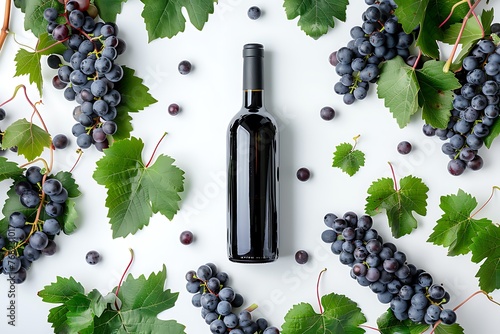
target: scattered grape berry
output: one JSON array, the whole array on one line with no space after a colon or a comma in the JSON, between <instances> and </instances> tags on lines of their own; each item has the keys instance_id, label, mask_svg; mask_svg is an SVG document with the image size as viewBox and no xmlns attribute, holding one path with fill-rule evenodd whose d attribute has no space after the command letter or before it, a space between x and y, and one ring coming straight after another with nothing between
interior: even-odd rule
<instances>
[{"instance_id":1,"label":"scattered grape berry","mask_svg":"<svg viewBox=\"0 0 500 334\"><path fill-rule=\"evenodd\" d=\"M192 243L194 239L193 233L190 231L182 231L180 235L180 242L184 245L188 245Z\"/></svg>"},{"instance_id":2,"label":"scattered grape berry","mask_svg":"<svg viewBox=\"0 0 500 334\"><path fill-rule=\"evenodd\" d=\"M261 15L261 11L259 7L255 6L253 6L248 9L248 13L247 13L249 18L253 20L255 20L259 19Z\"/></svg>"},{"instance_id":3,"label":"scattered grape berry","mask_svg":"<svg viewBox=\"0 0 500 334\"><path fill-rule=\"evenodd\" d=\"M309 256L306 250L300 250L295 253L295 261L299 264L304 264L308 262Z\"/></svg>"},{"instance_id":4,"label":"scattered grape berry","mask_svg":"<svg viewBox=\"0 0 500 334\"><path fill-rule=\"evenodd\" d=\"M2 108L0 108L0 121L5 119L6 115L6 113L4 109Z\"/></svg>"},{"instance_id":5,"label":"scattered grape berry","mask_svg":"<svg viewBox=\"0 0 500 334\"><path fill-rule=\"evenodd\" d=\"M58 149L63 149L67 147L69 142L67 136L63 134L58 134L53 138L52 142L55 148Z\"/></svg>"},{"instance_id":6,"label":"scattered grape berry","mask_svg":"<svg viewBox=\"0 0 500 334\"><path fill-rule=\"evenodd\" d=\"M332 107L326 106L320 110L320 117L324 120L328 121L332 120L335 116L335 111Z\"/></svg>"},{"instance_id":7,"label":"scattered grape berry","mask_svg":"<svg viewBox=\"0 0 500 334\"><path fill-rule=\"evenodd\" d=\"M175 116L180 112L180 108L178 104L174 103L173 103L168 106L168 113L173 116Z\"/></svg>"},{"instance_id":8,"label":"scattered grape berry","mask_svg":"<svg viewBox=\"0 0 500 334\"><path fill-rule=\"evenodd\" d=\"M298 169L296 175L298 179L298 180L303 181L307 181L310 177L310 172L308 168L303 167Z\"/></svg>"},{"instance_id":9,"label":"scattered grape berry","mask_svg":"<svg viewBox=\"0 0 500 334\"><path fill-rule=\"evenodd\" d=\"M401 141L397 146L397 151L401 154L405 155L410 153L412 149L412 145L407 141Z\"/></svg>"},{"instance_id":10,"label":"scattered grape berry","mask_svg":"<svg viewBox=\"0 0 500 334\"><path fill-rule=\"evenodd\" d=\"M190 73L192 68L192 66L190 62L186 60L184 60L180 62L178 66L178 70L181 75L186 75Z\"/></svg>"},{"instance_id":11,"label":"scattered grape berry","mask_svg":"<svg viewBox=\"0 0 500 334\"><path fill-rule=\"evenodd\" d=\"M101 259L100 255L97 251L91 250L93 251L89 251L86 255L86 262L91 265L93 265L97 264L100 260Z\"/></svg>"}]
</instances>

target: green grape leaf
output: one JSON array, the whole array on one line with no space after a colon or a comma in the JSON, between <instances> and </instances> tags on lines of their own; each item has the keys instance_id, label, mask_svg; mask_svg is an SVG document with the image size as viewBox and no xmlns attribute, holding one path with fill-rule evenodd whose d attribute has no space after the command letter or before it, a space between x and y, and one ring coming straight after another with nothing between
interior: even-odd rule
<instances>
[{"instance_id":1,"label":"green grape leaf","mask_svg":"<svg viewBox=\"0 0 500 334\"><path fill-rule=\"evenodd\" d=\"M419 110L418 99L418 95L419 87L417 77L415 71L410 67L406 65L402 58L398 56L384 63L381 68L380 75L377 85L377 91L378 97L384 99L384 104L390 111L400 127L401 128L405 127L410 121L410 117Z\"/></svg>"},{"instance_id":2,"label":"green grape leaf","mask_svg":"<svg viewBox=\"0 0 500 334\"><path fill-rule=\"evenodd\" d=\"M480 266L479 270L476 275L479 279L479 285L481 289L487 292L491 292L496 289L500 289L500 226L492 224L478 232L477 236L473 238L473 242L470 246L472 253L472 261L478 263L484 260Z\"/></svg>"},{"instance_id":3,"label":"green grape leaf","mask_svg":"<svg viewBox=\"0 0 500 334\"><path fill-rule=\"evenodd\" d=\"M365 160L365 154L359 150L355 150L351 144L347 143L342 143L335 147L337 148L335 149L332 166L340 168L344 172L351 176L352 176L359 170L361 166L364 166Z\"/></svg>"},{"instance_id":4,"label":"green grape leaf","mask_svg":"<svg viewBox=\"0 0 500 334\"><path fill-rule=\"evenodd\" d=\"M42 301L49 303L64 303L71 299L75 295L84 293L84 287L72 277L68 278L64 278L58 276L55 282L48 285L38 292L38 296L42 298Z\"/></svg>"},{"instance_id":5,"label":"green grape leaf","mask_svg":"<svg viewBox=\"0 0 500 334\"><path fill-rule=\"evenodd\" d=\"M497 119L493 124L490 129L490 133L484 138L484 143L487 148L490 148L495 138L499 136L500 134L500 122L496 121L499 119Z\"/></svg>"},{"instance_id":6,"label":"green grape leaf","mask_svg":"<svg viewBox=\"0 0 500 334\"><path fill-rule=\"evenodd\" d=\"M435 328L434 333L437 334L463 334L465 333L463 328L457 323L455 323L451 325L445 325L441 323Z\"/></svg>"},{"instance_id":7,"label":"green grape leaf","mask_svg":"<svg viewBox=\"0 0 500 334\"><path fill-rule=\"evenodd\" d=\"M127 328L127 332L134 333L160 333L179 334L184 333L185 326L176 322L175 320L161 320L157 318L158 314L174 306L179 293L172 293L170 289L164 290L166 278L166 267L163 265L163 270L156 274L152 273L147 279L142 275L136 279L130 273L119 291L118 298L123 302L120 311L115 311L108 308L101 316L94 319L95 333L114 333L116 329L120 329L119 333L123 333L123 328Z\"/></svg>"},{"instance_id":8,"label":"green grape leaf","mask_svg":"<svg viewBox=\"0 0 500 334\"><path fill-rule=\"evenodd\" d=\"M55 333L69 333L70 328L67 322L68 320L67 316L70 311L64 303L68 302L75 296L83 294L84 290L83 286L71 277L69 278L63 278L58 276L55 282L48 285L38 292L38 296L41 297L44 302L50 303L63 304L49 310L48 322L51 323Z\"/></svg>"},{"instance_id":9,"label":"green grape leaf","mask_svg":"<svg viewBox=\"0 0 500 334\"><path fill-rule=\"evenodd\" d=\"M99 15L102 20L106 22L115 22L117 15L121 13L122 4L128 0L94 0L94 4L98 9Z\"/></svg>"},{"instance_id":10,"label":"green grape leaf","mask_svg":"<svg viewBox=\"0 0 500 334\"><path fill-rule=\"evenodd\" d=\"M23 174L23 169L18 166L15 162L8 161L8 159L4 157L0 157L0 181L17 177Z\"/></svg>"},{"instance_id":11,"label":"green grape leaf","mask_svg":"<svg viewBox=\"0 0 500 334\"><path fill-rule=\"evenodd\" d=\"M381 315L377 320L377 325L379 330L381 334L418 334L422 333L430 327L429 325L425 324L419 324L415 323L409 319L402 321L398 320L394 315L391 309L388 309L388 311Z\"/></svg>"},{"instance_id":12,"label":"green grape leaf","mask_svg":"<svg viewBox=\"0 0 500 334\"><path fill-rule=\"evenodd\" d=\"M324 312L320 314L316 313L310 304L306 303L295 304L285 315L285 322L282 326L282 334L293 334L297 333L304 334L324 334L328 333L343 334L352 334L365 333L364 329L360 328L359 325L365 323L366 319L357 304L344 295L332 293L321 297L321 303L324 308Z\"/></svg>"},{"instance_id":13,"label":"green grape leaf","mask_svg":"<svg viewBox=\"0 0 500 334\"><path fill-rule=\"evenodd\" d=\"M31 51L21 48L17 52L15 57L16 69L15 76L28 75L29 82L35 84L41 97L42 94L43 82L41 62L41 57L44 55L49 55L55 53L62 53L66 49L64 45L60 44L55 44L55 41L46 33L41 34L37 43L36 50L43 50L41 51Z\"/></svg>"},{"instance_id":14,"label":"green grape leaf","mask_svg":"<svg viewBox=\"0 0 500 334\"><path fill-rule=\"evenodd\" d=\"M452 90L460 87L460 84L452 72L445 73L443 70L444 62L431 60L424 63L423 69L415 70L405 64L401 57L397 57L382 64L381 72L377 87L377 92L379 97L384 99L385 106L387 106L401 128L405 127L410 121L412 115L422 108L422 118L429 124L437 128L443 128L447 125L452 107L453 96Z\"/></svg>"},{"instance_id":15,"label":"green grape leaf","mask_svg":"<svg viewBox=\"0 0 500 334\"><path fill-rule=\"evenodd\" d=\"M64 10L64 5L56 0L29 0L31 1L26 1L24 9L25 15L24 22L24 26L25 30L31 30L35 36L39 37L42 34L47 32L47 21L44 19L43 14L45 9L51 7L56 9L61 14Z\"/></svg>"},{"instance_id":16,"label":"green grape leaf","mask_svg":"<svg viewBox=\"0 0 500 334\"><path fill-rule=\"evenodd\" d=\"M113 232L113 238L124 237L130 234L134 234L148 224L152 214L159 212L171 220L179 209L178 204L180 200L179 193L184 190L184 172L173 164L175 160L168 156L160 155L154 164L147 166L142 162L141 156L144 145L141 139L131 138L115 142L110 148L105 150L104 157L97 162L97 167L92 177L101 185L103 185L108 189L107 194L106 205L109 209L108 214Z\"/></svg>"},{"instance_id":17,"label":"green grape leaf","mask_svg":"<svg viewBox=\"0 0 500 334\"><path fill-rule=\"evenodd\" d=\"M84 334L97 333L156 333L183 334L185 326L173 320L161 320L156 317L159 313L174 307L179 293L172 293L170 289L164 290L166 279L166 268L164 265L162 270L157 274L152 274L147 278L143 275L136 279L130 274L122 285L117 297L122 301L120 310L116 311L112 308L116 300L116 288L110 293L105 296L95 289L85 294L83 286L72 278L65 278L57 277L56 282L44 287L38 294L45 303L63 304L50 309L48 319L56 333L80 333Z\"/></svg>"},{"instance_id":18,"label":"green grape leaf","mask_svg":"<svg viewBox=\"0 0 500 334\"><path fill-rule=\"evenodd\" d=\"M124 76L119 82L115 83L115 89L121 92L121 99L120 103L117 107L117 118L114 120L118 126L118 131L112 136L116 140L129 138L132 129L131 121L132 119L129 113L133 113L138 112L158 101L149 93L149 88L143 84L143 80L135 75L135 71L123 65Z\"/></svg>"},{"instance_id":19,"label":"green grape leaf","mask_svg":"<svg viewBox=\"0 0 500 334\"><path fill-rule=\"evenodd\" d=\"M149 42L159 38L171 38L180 32L184 32L186 20L182 12L183 6L187 11L191 23L199 30L203 30L204 25L208 20L209 14L214 13L214 3L217 0L140 0L145 5L141 15L144 19L148 33Z\"/></svg>"},{"instance_id":20,"label":"green grape leaf","mask_svg":"<svg viewBox=\"0 0 500 334\"><path fill-rule=\"evenodd\" d=\"M62 220L58 219L61 225L63 232L68 235L72 233L77 229L77 225L75 223L78 217L78 213L76 209L76 204L74 200L70 198L68 198L65 204L66 205L64 213L62 217Z\"/></svg>"},{"instance_id":21,"label":"green grape leaf","mask_svg":"<svg viewBox=\"0 0 500 334\"><path fill-rule=\"evenodd\" d=\"M347 5L349 4L349 0L307 0L303 1L297 0L285 0L284 5L288 20L292 20L299 16L301 16L297 23L306 34L312 38L317 39L328 32L329 27L334 28L335 23L334 18L338 19L345 22Z\"/></svg>"},{"instance_id":22,"label":"green grape leaf","mask_svg":"<svg viewBox=\"0 0 500 334\"><path fill-rule=\"evenodd\" d=\"M21 12L25 13L26 8L26 4L27 0L15 0L13 1L15 6L15 7L20 9L21 11Z\"/></svg>"},{"instance_id":23,"label":"green grape leaf","mask_svg":"<svg viewBox=\"0 0 500 334\"><path fill-rule=\"evenodd\" d=\"M482 230L491 225L491 221L487 219L473 219L471 216L472 211L477 207L477 202L475 198L460 189L456 195L441 196L440 207L444 213L438 221L434 228L432 233L427 241L437 245L441 245L449 248L448 255L452 256L469 253L473 238Z\"/></svg>"},{"instance_id":24,"label":"green grape leaf","mask_svg":"<svg viewBox=\"0 0 500 334\"><path fill-rule=\"evenodd\" d=\"M398 6L395 11L395 15L398 17L398 21L401 23L404 30L408 34L412 32L420 23L423 20L425 13L429 0L398 0L397 3Z\"/></svg>"},{"instance_id":25,"label":"green grape leaf","mask_svg":"<svg viewBox=\"0 0 500 334\"><path fill-rule=\"evenodd\" d=\"M389 226L391 227L392 235L397 238L410 233L417 227L417 221L413 215L414 212L422 216L426 216L427 196L428 188L421 179L410 175L400 179L400 189L395 188L393 179L389 178L382 178L372 183L367 191L369 195L366 200L367 202L365 208L367 214L374 215L380 213L382 209L386 210Z\"/></svg>"},{"instance_id":26,"label":"green grape leaf","mask_svg":"<svg viewBox=\"0 0 500 334\"><path fill-rule=\"evenodd\" d=\"M467 13L468 9L467 2L453 9L453 13L444 26L440 30L439 26L448 16L452 11L453 6L457 4L455 0L429 0L423 17L420 22L420 28L416 42L416 46L419 47L423 54L435 59L439 59L439 47L437 41L441 41L443 38L443 29L447 29L451 25L457 22L461 22L463 18ZM398 4L403 0L397 0ZM408 27L404 29L408 31Z\"/></svg>"},{"instance_id":27,"label":"green grape leaf","mask_svg":"<svg viewBox=\"0 0 500 334\"><path fill-rule=\"evenodd\" d=\"M446 63L442 61L435 61L431 60L424 63L423 68L416 71L416 74L420 89L419 94L419 99L422 109L422 117L425 122L436 128L446 128L451 114L450 110L454 108L452 107L453 97L453 90L461 87L461 84L452 72L443 72L443 67Z\"/></svg>"},{"instance_id":28,"label":"green grape leaf","mask_svg":"<svg viewBox=\"0 0 500 334\"><path fill-rule=\"evenodd\" d=\"M64 303L68 310L66 314L66 323L72 332L81 334L91 333L93 332L94 322L94 316L90 308L91 301L86 295L82 294L77 294Z\"/></svg>"},{"instance_id":29,"label":"green grape leaf","mask_svg":"<svg viewBox=\"0 0 500 334\"><path fill-rule=\"evenodd\" d=\"M41 155L45 147L50 147L51 143L51 137L47 132L35 124L29 122L25 119L20 119L8 126L5 130L2 143L2 148L7 149L11 147L17 146L18 150L18 154L24 155L26 159L30 161Z\"/></svg>"}]
</instances>

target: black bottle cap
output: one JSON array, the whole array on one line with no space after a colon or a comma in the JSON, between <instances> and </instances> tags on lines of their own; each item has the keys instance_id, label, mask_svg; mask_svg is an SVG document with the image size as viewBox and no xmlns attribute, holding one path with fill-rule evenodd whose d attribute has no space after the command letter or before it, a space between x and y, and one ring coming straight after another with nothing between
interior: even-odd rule
<instances>
[{"instance_id":1,"label":"black bottle cap","mask_svg":"<svg viewBox=\"0 0 500 334\"><path fill-rule=\"evenodd\" d=\"M243 57L264 57L264 49L262 44L255 43L252 43L244 45L243 52Z\"/></svg>"},{"instance_id":2,"label":"black bottle cap","mask_svg":"<svg viewBox=\"0 0 500 334\"><path fill-rule=\"evenodd\" d=\"M264 49L262 44L252 43L244 45L243 52L244 63L243 82L243 90L263 90L263 65Z\"/></svg>"}]
</instances>

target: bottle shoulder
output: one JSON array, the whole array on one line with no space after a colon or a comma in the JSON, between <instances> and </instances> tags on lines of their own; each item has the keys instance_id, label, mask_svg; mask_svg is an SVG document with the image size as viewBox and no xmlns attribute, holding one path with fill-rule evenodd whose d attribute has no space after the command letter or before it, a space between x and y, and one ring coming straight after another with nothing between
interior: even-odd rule
<instances>
[{"instance_id":1,"label":"bottle shoulder","mask_svg":"<svg viewBox=\"0 0 500 334\"><path fill-rule=\"evenodd\" d=\"M252 121L262 121L266 122L267 121L275 125L277 124L276 119L271 113L264 108L257 109L249 109L243 108L233 116L231 123L237 122Z\"/></svg>"}]
</instances>

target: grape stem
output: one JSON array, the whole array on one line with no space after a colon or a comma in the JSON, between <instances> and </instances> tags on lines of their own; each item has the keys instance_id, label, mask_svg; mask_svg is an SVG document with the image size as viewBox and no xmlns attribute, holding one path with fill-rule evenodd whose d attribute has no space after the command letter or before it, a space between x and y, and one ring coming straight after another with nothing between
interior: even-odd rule
<instances>
[{"instance_id":1,"label":"grape stem","mask_svg":"<svg viewBox=\"0 0 500 334\"><path fill-rule=\"evenodd\" d=\"M480 4L481 0L477 0L470 8L463 20L461 28L458 35L455 43L448 59L443 68L443 72L448 72L456 52L460 41L466 26L466 24L471 14L472 13L473 13L475 8Z\"/></svg>"},{"instance_id":2,"label":"grape stem","mask_svg":"<svg viewBox=\"0 0 500 334\"><path fill-rule=\"evenodd\" d=\"M457 310L474 297L479 294L481 294L485 295L488 299L488 300L497 305L500 306L500 303L494 300L492 296L491 296L486 292L482 290L478 290L480 291L477 291L471 295L459 304L452 310L455 311Z\"/></svg>"},{"instance_id":3,"label":"grape stem","mask_svg":"<svg viewBox=\"0 0 500 334\"><path fill-rule=\"evenodd\" d=\"M83 154L83 150L82 149L78 149L77 151L78 155L77 159L72 167L69 172L72 173L76 166L79 162Z\"/></svg>"},{"instance_id":4,"label":"grape stem","mask_svg":"<svg viewBox=\"0 0 500 334\"><path fill-rule=\"evenodd\" d=\"M453 5L451 9L450 13L446 19L438 26L438 28L442 28L449 20L453 14L454 11L458 6L467 2L471 8L472 4L470 1L471 0L461 0ZM479 19L475 13L476 12L472 12L472 14L473 14L482 30L482 37L484 37L484 30L482 26L482 24Z\"/></svg>"},{"instance_id":5,"label":"grape stem","mask_svg":"<svg viewBox=\"0 0 500 334\"><path fill-rule=\"evenodd\" d=\"M10 17L11 7L11 2L13 1L7 0L5 2L5 6L4 19L2 27L0 31L0 52L2 48L8 34L9 30Z\"/></svg>"},{"instance_id":6,"label":"grape stem","mask_svg":"<svg viewBox=\"0 0 500 334\"><path fill-rule=\"evenodd\" d=\"M155 154L160 144L167 134L167 132L164 132L164 133L156 145L152 154L149 160L145 166L145 168L148 168L150 164L151 164Z\"/></svg>"},{"instance_id":7,"label":"grape stem","mask_svg":"<svg viewBox=\"0 0 500 334\"><path fill-rule=\"evenodd\" d=\"M397 193L399 191L394 169L391 163L389 161L388 163L390 167L393 179L394 184L394 188Z\"/></svg>"},{"instance_id":8,"label":"grape stem","mask_svg":"<svg viewBox=\"0 0 500 334\"><path fill-rule=\"evenodd\" d=\"M66 38L62 40L58 41L57 41L50 45L42 49L36 49L35 53L43 52L50 49L59 44L66 42L68 39L69 41L69 37ZM37 46L39 42L38 40L37 44Z\"/></svg>"},{"instance_id":9,"label":"grape stem","mask_svg":"<svg viewBox=\"0 0 500 334\"><path fill-rule=\"evenodd\" d=\"M323 268L325 269L321 270L318 276L316 287L316 295L319 307L320 313L321 314L323 314L323 310L319 293L319 286L321 277L324 272L327 271L327 268Z\"/></svg>"},{"instance_id":10,"label":"grape stem","mask_svg":"<svg viewBox=\"0 0 500 334\"><path fill-rule=\"evenodd\" d=\"M370 329L372 330L380 333L381 332L378 328L367 325L359 325L359 327Z\"/></svg>"},{"instance_id":11,"label":"grape stem","mask_svg":"<svg viewBox=\"0 0 500 334\"><path fill-rule=\"evenodd\" d=\"M353 137L354 143L354 145L351 151L351 152L354 151L355 148L358 142L358 140L360 137L360 135L356 135L358 136Z\"/></svg>"},{"instance_id":12,"label":"grape stem","mask_svg":"<svg viewBox=\"0 0 500 334\"><path fill-rule=\"evenodd\" d=\"M134 258L134 252L132 248L129 248L129 249L131 256L130 260L125 270L122 275L116 290L115 294L118 299L118 297L119 291L121 287L123 280L125 276L133 262ZM118 304L116 300L115 301L115 306L118 311L119 309Z\"/></svg>"},{"instance_id":13,"label":"grape stem","mask_svg":"<svg viewBox=\"0 0 500 334\"><path fill-rule=\"evenodd\" d=\"M412 68L414 70L416 70L416 66L417 67L422 55L422 52L419 48L419 52L416 60Z\"/></svg>"},{"instance_id":14,"label":"grape stem","mask_svg":"<svg viewBox=\"0 0 500 334\"><path fill-rule=\"evenodd\" d=\"M471 214L470 218L472 218L478 213L489 203L493 196L495 190L500 190L500 187L496 186L494 186L493 185L491 194L487 200L477 211L472 214Z\"/></svg>"}]
</instances>

